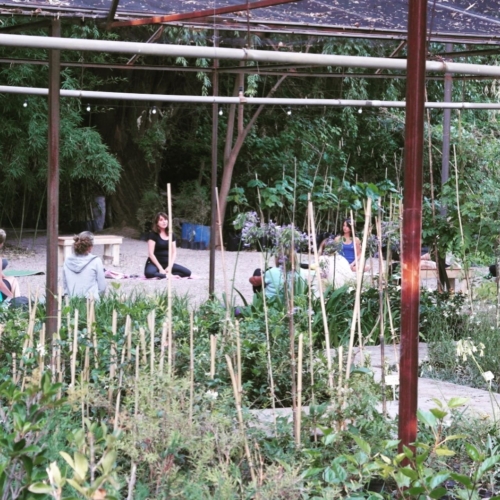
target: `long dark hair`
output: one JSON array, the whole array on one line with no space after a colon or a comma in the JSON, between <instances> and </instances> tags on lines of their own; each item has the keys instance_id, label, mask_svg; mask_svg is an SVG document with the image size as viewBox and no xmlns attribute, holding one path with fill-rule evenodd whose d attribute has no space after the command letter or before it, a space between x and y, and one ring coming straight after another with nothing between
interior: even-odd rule
<instances>
[{"instance_id":1,"label":"long dark hair","mask_svg":"<svg viewBox=\"0 0 500 500\"><path fill-rule=\"evenodd\" d=\"M152 227L152 229L154 232L159 234L160 232L158 225L159 218L162 217L168 221L168 215L164 212L158 212L155 217L154 220Z\"/></svg>"},{"instance_id":2,"label":"long dark hair","mask_svg":"<svg viewBox=\"0 0 500 500\"><path fill-rule=\"evenodd\" d=\"M352 222L350 218L343 219L342 228L345 223L348 227L349 228L351 237L353 237L354 236L353 231L353 227ZM341 234L343 235L343 229Z\"/></svg>"}]
</instances>

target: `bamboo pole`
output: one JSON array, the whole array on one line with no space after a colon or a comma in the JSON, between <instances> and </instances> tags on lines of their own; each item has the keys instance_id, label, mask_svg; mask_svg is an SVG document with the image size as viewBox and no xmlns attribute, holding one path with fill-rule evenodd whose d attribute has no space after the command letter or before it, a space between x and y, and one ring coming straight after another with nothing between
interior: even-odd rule
<instances>
[{"instance_id":1,"label":"bamboo pole","mask_svg":"<svg viewBox=\"0 0 500 500\"><path fill-rule=\"evenodd\" d=\"M246 435L242 411L241 401L241 397L240 393L238 389L237 380L235 376L232 364L230 357L227 355L225 355L232 383L235 400L238 419L241 434L244 441L245 452L247 459L253 483L257 482L256 481L256 476L254 468L253 460L251 455Z\"/></svg>"},{"instance_id":2,"label":"bamboo pole","mask_svg":"<svg viewBox=\"0 0 500 500\"><path fill-rule=\"evenodd\" d=\"M314 364L313 345L312 322L312 313L313 309L312 304L312 281L311 274L309 271L308 278L308 320L309 354L310 375L311 393L311 402L315 403L314 384ZM317 280L321 280L320 271L320 267L318 261L315 264L316 267L314 271ZM307 221L308 225L308 236L310 240L312 239L311 230L311 221L309 216ZM311 270L311 245L308 245L308 257L309 267Z\"/></svg>"},{"instance_id":3,"label":"bamboo pole","mask_svg":"<svg viewBox=\"0 0 500 500\"><path fill-rule=\"evenodd\" d=\"M215 191L217 211L218 216L217 220L218 228L218 232L220 240L221 256L222 269L223 273L224 287L226 297L226 317L229 318L229 313L231 305L227 303L229 299L229 289L227 279L226 267L225 262L225 254L223 242L223 238L221 224L221 218L219 202L219 197L218 190L216 187Z\"/></svg>"},{"instance_id":4,"label":"bamboo pole","mask_svg":"<svg viewBox=\"0 0 500 500\"><path fill-rule=\"evenodd\" d=\"M189 422L192 423L193 421L194 391L194 324L193 313L191 310L190 315L190 399L189 418Z\"/></svg>"},{"instance_id":5,"label":"bamboo pole","mask_svg":"<svg viewBox=\"0 0 500 500\"><path fill-rule=\"evenodd\" d=\"M138 343L136 346L135 369L134 391L135 393L134 416L134 420L136 427L138 424L138 418L139 396L139 376L140 372L139 370L140 350L140 346Z\"/></svg>"},{"instance_id":6,"label":"bamboo pole","mask_svg":"<svg viewBox=\"0 0 500 500\"><path fill-rule=\"evenodd\" d=\"M121 361L120 368L118 384L115 410L114 427L114 433L118 430L119 421L119 417L121 398L121 391L123 375L123 367L125 359L126 346L124 345L122 351Z\"/></svg>"},{"instance_id":7,"label":"bamboo pole","mask_svg":"<svg viewBox=\"0 0 500 500\"><path fill-rule=\"evenodd\" d=\"M210 352L211 356L210 371L210 378L213 380L215 376L215 372L216 352L216 335L211 335L210 338Z\"/></svg>"},{"instance_id":8,"label":"bamboo pole","mask_svg":"<svg viewBox=\"0 0 500 500\"><path fill-rule=\"evenodd\" d=\"M376 225L378 245L379 261L379 278L378 282L379 296L379 307L380 329L380 333L379 338L380 342L381 368L382 404L383 415L386 416L387 412L386 400L385 367L385 359L384 316L384 290L382 278L383 264L382 245L381 210L379 206L378 215L376 219Z\"/></svg>"},{"instance_id":9,"label":"bamboo pole","mask_svg":"<svg viewBox=\"0 0 500 500\"><path fill-rule=\"evenodd\" d=\"M167 342L167 335L168 327L167 322L164 322L162 326L161 343L160 355L160 359L159 370L162 375L163 373L164 367L165 349Z\"/></svg>"},{"instance_id":10,"label":"bamboo pole","mask_svg":"<svg viewBox=\"0 0 500 500\"><path fill-rule=\"evenodd\" d=\"M302 372L303 350L303 334L298 335L298 350L297 373L297 404L295 438L296 446L300 448L301 442L301 422L302 400Z\"/></svg>"},{"instance_id":11,"label":"bamboo pole","mask_svg":"<svg viewBox=\"0 0 500 500\"><path fill-rule=\"evenodd\" d=\"M44 322L42 325L40 336L39 353L39 368L40 380L43 373L45 366L45 334L46 330L45 329L46 327Z\"/></svg>"},{"instance_id":12,"label":"bamboo pole","mask_svg":"<svg viewBox=\"0 0 500 500\"><path fill-rule=\"evenodd\" d=\"M130 315L127 315L125 325L125 329L124 333L126 341L127 351L127 360L129 361L131 360L132 350L132 334L131 323L131 319Z\"/></svg>"},{"instance_id":13,"label":"bamboo pole","mask_svg":"<svg viewBox=\"0 0 500 500\"><path fill-rule=\"evenodd\" d=\"M359 264L359 270L357 274L357 282L354 311L351 324L351 328L347 363L346 370L346 382L350 377L350 370L352 359L352 355L356 325L357 315L359 315L362 280L363 272L365 261L364 257L366 249L369 222L371 217L371 208L372 202L371 198L368 198L365 218L365 222L362 246L362 253Z\"/></svg>"},{"instance_id":14,"label":"bamboo pole","mask_svg":"<svg viewBox=\"0 0 500 500\"><path fill-rule=\"evenodd\" d=\"M17 384L17 373L16 358L16 354L14 351L12 354L12 375L13 383L16 384Z\"/></svg>"},{"instance_id":15,"label":"bamboo pole","mask_svg":"<svg viewBox=\"0 0 500 500\"><path fill-rule=\"evenodd\" d=\"M171 201L171 187L169 182L167 185L167 195L168 213L169 223L168 227L169 233L169 263L170 271L167 277L167 320L166 318L167 326L168 350L167 356L168 372L169 378L172 374L172 351L171 347L172 337L172 297L171 284L172 266L173 236L172 210Z\"/></svg>"},{"instance_id":16,"label":"bamboo pole","mask_svg":"<svg viewBox=\"0 0 500 500\"><path fill-rule=\"evenodd\" d=\"M155 320L156 314L154 309L147 316L148 327L150 332L150 372L152 376L154 372L155 356Z\"/></svg>"},{"instance_id":17,"label":"bamboo pole","mask_svg":"<svg viewBox=\"0 0 500 500\"><path fill-rule=\"evenodd\" d=\"M241 395L242 391L242 372L241 351L240 336L239 325L239 321L236 321L236 333L237 355L237 373L238 389Z\"/></svg>"},{"instance_id":18,"label":"bamboo pole","mask_svg":"<svg viewBox=\"0 0 500 500\"><path fill-rule=\"evenodd\" d=\"M113 385L116 374L117 360L116 340L117 328L117 312L114 308L112 315L112 340L110 346L110 361L109 376L110 380L109 384L108 395L109 402L111 405L113 396Z\"/></svg>"},{"instance_id":19,"label":"bamboo pole","mask_svg":"<svg viewBox=\"0 0 500 500\"><path fill-rule=\"evenodd\" d=\"M99 356L97 337L96 329L94 327L96 319L95 318L95 302L94 298L90 298L89 311L90 315L89 324L90 328L89 333L89 338L92 331L92 339L94 350L95 359L94 361L96 370L100 369L99 368L98 360Z\"/></svg>"},{"instance_id":20,"label":"bamboo pole","mask_svg":"<svg viewBox=\"0 0 500 500\"><path fill-rule=\"evenodd\" d=\"M74 319L73 342L72 352L71 367L71 386L75 391L76 373L76 359L78 348L78 315L79 313L76 307L74 314Z\"/></svg>"},{"instance_id":21,"label":"bamboo pole","mask_svg":"<svg viewBox=\"0 0 500 500\"><path fill-rule=\"evenodd\" d=\"M263 260L262 253L260 253L260 259L262 282L263 283L262 290L263 306L264 312L265 326L266 340L267 362L268 374L270 386L271 398L271 405L273 409L273 421L276 425L276 412L275 414L276 406L275 404L276 402L274 380L272 364L271 350L271 346L269 330L269 324L267 302L267 298L265 292L265 264Z\"/></svg>"},{"instance_id":22,"label":"bamboo pole","mask_svg":"<svg viewBox=\"0 0 500 500\"><path fill-rule=\"evenodd\" d=\"M331 353L330 338L327 318L325 304L324 294L322 280L318 278L318 285L320 300L323 323L324 334L325 336L326 352L328 375L328 381L330 389L333 391L333 379L332 366ZM313 246L315 261L319 264L318 251L316 241L316 236L313 206L311 201L309 198L308 207L308 213L310 220L313 242Z\"/></svg>"},{"instance_id":23,"label":"bamboo pole","mask_svg":"<svg viewBox=\"0 0 500 500\"><path fill-rule=\"evenodd\" d=\"M142 364L146 366L147 364L147 352L146 339L145 332L143 327L139 327L139 334L141 346L142 362Z\"/></svg>"}]
</instances>

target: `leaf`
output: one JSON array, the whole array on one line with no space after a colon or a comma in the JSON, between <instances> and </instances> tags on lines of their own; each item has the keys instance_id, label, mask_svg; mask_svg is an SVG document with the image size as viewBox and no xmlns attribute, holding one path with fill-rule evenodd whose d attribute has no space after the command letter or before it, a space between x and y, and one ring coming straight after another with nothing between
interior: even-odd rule
<instances>
[{"instance_id":1,"label":"leaf","mask_svg":"<svg viewBox=\"0 0 500 500\"><path fill-rule=\"evenodd\" d=\"M29 486L29 491L33 493L40 494L51 494L53 491L52 487L49 485L41 482L37 482Z\"/></svg>"},{"instance_id":2,"label":"leaf","mask_svg":"<svg viewBox=\"0 0 500 500\"><path fill-rule=\"evenodd\" d=\"M446 494L447 493L447 489L444 487L440 487L433 489L429 495L431 499L439 499L443 498Z\"/></svg>"},{"instance_id":3,"label":"leaf","mask_svg":"<svg viewBox=\"0 0 500 500\"><path fill-rule=\"evenodd\" d=\"M459 397L454 397L449 400L447 404L450 409L459 407L465 405L469 400L469 398Z\"/></svg>"},{"instance_id":4,"label":"leaf","mask_svg":"<svg viewBox=\"0 0 500 500\"><path fill-rule=\"evenodd\" d=\"M77 451L74 455L75 465L75 469L74 469L76 473L79 477L81 481L85 480L86 475L88 471L88 461L86 457L84 455Z\"/></svg>"},{"instance_id":5,"label":"leaf","mask_svg":"<svg viewBox=\"0 0 500 500\"><path fill-rule=\"evenodd\" d=\"M430 479L429 484L430 488L434 489L440 485L444 482L449 479L450 475L451 474L447 472L443 472L437 474Z\"/></svg>"},{"instance_id":6,"label":"leaf","mask_svg":"<svg viewBox=\"0 0 500 500\"><path fill-rule=\"evenodd\" d=\"M74 462L71 456L67 453L63 451L61 451L59 452L62 457L70 466L74 471L75 469L75 467Z\"/></svg>"},{"instance_id":7,"label":"leaf","mask_svg":"<svg viewBox=\"0 0 500 500\"><path fill-rule=\"evenodd\" d=\"M436 426L437 422L436 418L430 411L422 410L418 409L420 410L417 410L417 414L418 420L419 420L427 425L432 428Z\"/></svg>"},{"instance_id":8,"label":"leaf","mask_svg":"<svg viewBox=\"0 0 500 500\"><path fill-rule=\"evenodd\" d=\"M445 447L440 447L436 448L435 452L437 456L454 456L455 454L455 452Z\"/></svg>"},{"instance_id":9,"label":"leaf","mask_svg":"<svg viewBox=\"0 0 500 500\"><path fill-rule=\"evenodd\" d=\"M102 465L103 473L107 475L108 474L110 474L113 468L114 464L116 460L116 455L117 455L116 451L109 451L102 459Z\"/></svg>"},{"instance_id":10,"label":"leaf","mask_svg":"<svg viewBox=\"0 0 500 500\"><path fill-rule=\"evenodd\" d=\"M442 420L448 413L445 411L435 408L434 408L429 411L437 418L437 419Z\"/></svg>"},{"instance_id":11,"label":"leaf","mask_svg":"<svg viewBox=\"0 0 500 500\"><path fill-rule=\"evenodd\" d=\"M353 438L359 447L366 455L370 455L371 453L371 448L368 442L359 437L360 436L353 435Z\"/></svg>"},{"instance_id":12,"label":"leaf","mask_svg":"<svg viewBox=\"0 0 500 500\"><path fill-rule=\"evenodd\" d=\"M453 479L464 486L468 489L472 489L473 488L473 484L471 480L468 476L461 474L455 473L451 473L450 475L452 479Z\"/></svg>"},{"instance_id":13,"label":"leaf","mask_svg":"<svg viewBox=\"0 0 500 500\"><path fill-rule=\"evenodd\" d=\"M473 461L478 462L481 458L481 456L479 452L475 446L469 443L465 443L465 447L468 455Z\"/></svg>"},{"instance_id":14,"label":"leaf","mask_svg":"<svg viewBox=\"0 0 500 500\"><path fill-rule=\"evenodd\" d=\"M500 461L500 455L494 455L496 456L489 457L484 460L479 467L477 471L475 477L477 482L483 475L483 474L489 470Z\"/></svg>"}]
</instances>

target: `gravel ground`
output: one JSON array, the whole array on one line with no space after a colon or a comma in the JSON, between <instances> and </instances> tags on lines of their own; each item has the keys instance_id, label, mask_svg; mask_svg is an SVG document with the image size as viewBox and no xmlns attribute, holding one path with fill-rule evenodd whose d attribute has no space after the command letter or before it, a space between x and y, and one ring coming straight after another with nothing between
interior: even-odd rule
<instances>
[{"instance_id":1,"label":"gravel ground","mask_svg":"<svg viewBox=\"0 0 500 500\"><path fill-rule=\"evenodd\" d=\"M252 299L253 294L249 279L256 268L260 267L265 256L255 251L236 252L216 251L215 293L217 297L221 298L226 286L230 294L233 287L243 294L248 302ZM209 277L209 250L201 251L178 248L176 261L192 271L194 279L172 279L172 292L180 296L188 296L193 307L208 299ZM36 240L31 233L26 233L19 244L13 233L7 235L7 240L2 256L9 260L9 269L46 271L46 235L39 232ZM133 230L125 228L121 230L109 229L104 233L124 236L120 254L120 266L105 265L105 268L129 275L137 274L142 276L147 254L147 243L138 239ZM124 293L142 293L151 294L167 288L167 280L121 279L123 280L108 280L108 289L112 288L110 282L118 283ZM37 289L40 297L45 294L46 275L18 278L22 295L34 294ZM435 280L427 280L422 284L427 288L436 288ZM104 247L96 246L93 253L102 257ZM474 270L476 275L483 276L487 274L487 268ZM234 292L234 299L236 304L242 303L240 297ZM59 266L59 284L62 284L62 272ZM302 260L307 262L307 255L303 255ZM475 279L481 281L479 277Z\"/></svg>"},{"instance_id":2,"label":"gravel ground","mask_svg":"<svg viewBox=\"0 0 500 500\"><path fill-rule=\"evenodd\" d=\"M252 288L248 280L256 268L260 267L261 257L260 252L226 252L216 251L215 294L221 298L225 288L225 280L230 294L232 285L244 295L250 301L253 295ZM171 279L172 293L182 296L188 295L193 306L208 299L209 279L209 263L210 255L208 250L193 250L178 248L176 262L190 269L195 279ZM6 245L2 253L9 261L8 269L46 271L46 237L44 233L34 240L33 234L23 237L19 246L13 234L8 232ZM147 243L138 239L125 236L122 231L108 231L108 234L118 234L125 237L121 246L119 266L105 265L107 269L130 275L137 274L142 276L147 255ZM108 290L112 288L110 282L120 283L120 289L126 293L133 292L151 294L167 288L167 280L121 279L123 280L108 280ZM40 297L45 294L46 275L18 278L23 296L28 294L30 290L33 295L37 289ZM103 253L103 246L95 246L93 253L101 257ZM62 287L62 268L59 267L59 283ZM235 303L241 303L241 299L235 294Z\"/></svg>"}]
</instances>

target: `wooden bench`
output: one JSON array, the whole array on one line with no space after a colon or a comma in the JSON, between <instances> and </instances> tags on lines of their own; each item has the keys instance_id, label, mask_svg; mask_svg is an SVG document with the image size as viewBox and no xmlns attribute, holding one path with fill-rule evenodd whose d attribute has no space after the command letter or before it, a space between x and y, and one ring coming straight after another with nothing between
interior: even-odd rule
<instances>
[{"instance_id":1,"label":"wooden bench","mask_svg":"<svg viewBox=\"0 0 500 500\"><path fill-rule=\"evenodd\" d=\"M111 262L114 266L118 266L120 263L120 247L123 241L123 237L111 235L94 235L94 246L100 245L104 245L103 262L107 263ZM73 236L59 236L58 241L58 245L59 265L62 265L65 259L72 254L72 250L74 241Z\"/></svg>"},{"instance_id":2,"label":"wooden bench","mask_svg":"<svg viewBox=\"0 0 500 500\"><path fill-rule=\"evenodd\" d=\"M455 291L457 284L466 279L465 269L448 269L446 270L450 285L450 291L453 292ZM437 269L421 269L420 274L421 280L430 279L438 279L439 275ZM469 269L469 273L468 277L471 278L472 277L472 273Z\"/></svg>"}]
</instances>

